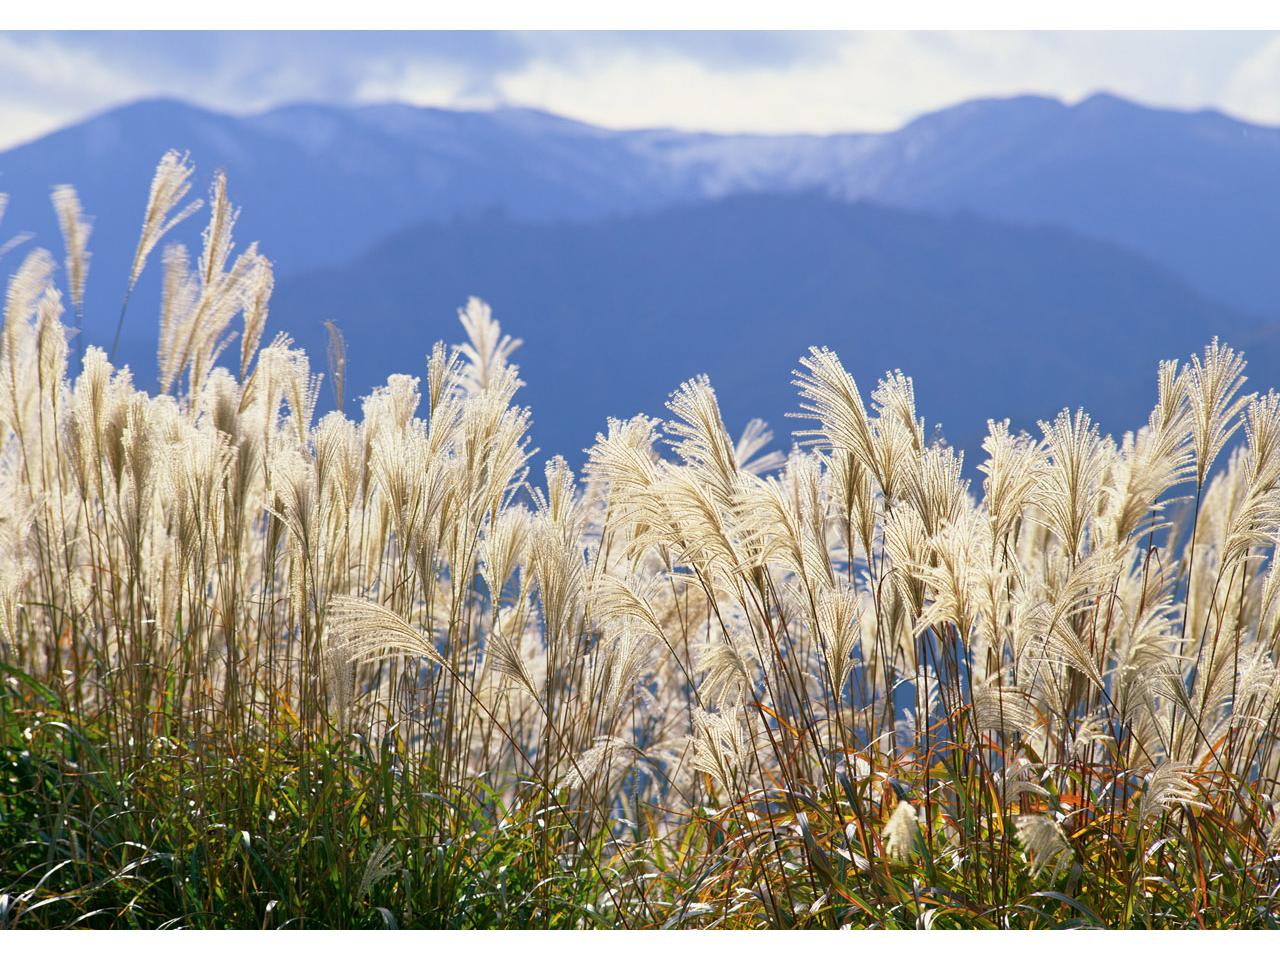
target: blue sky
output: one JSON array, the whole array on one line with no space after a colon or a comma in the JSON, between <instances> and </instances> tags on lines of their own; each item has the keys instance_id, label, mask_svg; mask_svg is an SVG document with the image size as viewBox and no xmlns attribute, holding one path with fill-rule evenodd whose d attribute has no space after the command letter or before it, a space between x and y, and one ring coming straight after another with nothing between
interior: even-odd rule
<instances>
[{"instance_id":1,"label":"blue sky","mask_svg":"<svg viewBox=\"0 0 1280 960\"><path fill-rule=\"evenodd\" d=\"M236 113L302 99L334 101L400 100L429 105L478 108L501 104L533 106L613 127L664 126L723 131L810 132L889 129L923 112L970 97L1033 92L1075 100L1102 89L1149 104L1183 108L1212 106L1257 122L1280 124L1280 33L1003 32L733 33L374 32L314 33L208 32L27 33L0 33L0 149L118 103L149 96L175 96Z\"/></svg>"}]
</instances>

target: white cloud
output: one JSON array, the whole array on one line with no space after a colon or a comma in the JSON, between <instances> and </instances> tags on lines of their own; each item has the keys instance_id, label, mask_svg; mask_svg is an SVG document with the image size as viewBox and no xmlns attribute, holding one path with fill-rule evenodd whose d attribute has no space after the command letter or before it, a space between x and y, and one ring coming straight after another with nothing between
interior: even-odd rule
<instances>
[{"instance_id":1,"label":"white cloud","mask_svg":"<svg viewBox=\"0 0 1280 960\"><path fill-rule=\"evenodd\" d=\"M474 86L466 72L436 65L409 64L372 71L370 75L360 81L353 92L353 99L368 102L376 102L396 100L422 105L482 109L494 105L493 95L483 96L471 92Z\"/></svg>"},{"instance_id":2,"label":"white cloud","mask_svg":"<svg viewBox=\"0 0 1280 960\"><path fill-rule=\"evenodd\" d=\"M1275 36L1242 61L1233 71L1227 84L1224 99L1235 105L1242 115L1273 124L1280 124L1280 40L1280 36Z\"/></svg>"},{"instance_id":3,"label":"white cloud","mask_svg":"<svg viewBox=\"0 0 1280 960\"><path fill-rule=\"evenodd\" d=\"M137 72L111 68L90 52L75 50L48 35L0 34L0 120L0 145L10 145L44 134L107 104L146 95L151 89Z\"/></svg>"},{"instance_id":4,"label":"white cloud","mask_svg":"<svg viewBox=\"0 0 1280 960\"><path fill-rule=\"evenodd\" d=\"M113 104L148 95L177 96L217 109L241 113L297 99L402 100L471 109L502 102L533 106L613 127L666 126L723 131L795 131L880 130L896 127L919 114L972 97L1038 93L1073 100L1102 89L1154 105L1189 109L1212 105L1254 120L1280 124L1280 35L1228 33L875 32L819 35L645 34L373 34L47 35L0 34L0 148Z\"/></svg>"},{"instance_id":5,"label":"white cloud","mask_svg":"<svg viewBox=\"0 0 1280 960\"><path fill-rule=\"evenodd\" d=\"M541 56L495 74L491 84L500 100L542 108L611 127L670 126L718 131L819 132L892 129L922 113L974 97L1037 93L1074 101L1101 89L1157 106L1194 109L1213 104L1260 122L1275 120L1280 109L1272 91L1280 88L1280 41L1260 35L1164 33L869 33L848 35L820 56L763 64L711 62L679 47L583 47L571 55ZM377 96L433 105L460 105L438 70L408 70L377 85Z\"/></svg>"}]
</instances>

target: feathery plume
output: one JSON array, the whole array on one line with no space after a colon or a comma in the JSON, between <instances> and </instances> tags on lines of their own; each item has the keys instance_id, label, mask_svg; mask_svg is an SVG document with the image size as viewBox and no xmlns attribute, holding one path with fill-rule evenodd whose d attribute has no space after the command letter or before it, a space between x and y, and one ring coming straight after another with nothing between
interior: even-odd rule
<instances>
[{"instance_id":1,"label":"feathery plume","mask_svg":"<svg viewBox=\"0 0 1280 960\"><path fill-rule=\"evenodd\" d=\"M1239 394L1246 380L1243 374L1246 365L1243 357L1226 345L1220 345L1216 336L1204 352L1204 357L1193 357L1189 366L1185 368L1191 405L1195 458L1195 477L1197 486L1202 486L1209 469L1219 453L1241 424L1237 416L1253 396Z\"/></svg>"},{"instance_id":2,"label":"feathery plume","mask_svg":"<svg viewBox=\"0 0 1280 960\"><path fill-rule=\"evenodd\" d=\"M349 596L335 596L329 600L327 622L332 635L331 646L358 660L376 660L387 656L398 655L422 657L442 667L448 665L434 645L404 619L380 604L366 599Z\"/></svg>"},{"instance_id":3,"label":"feathery plume","mask_svg":"<svg viewBox=\"0 0 1280 960\"><path fill-rule=\"evenodd\" d=\"M92 224L84 218L77 192L71 185L60 185L54 188L51 197L63 239L66 254L65 267L71 301L78 316L82 312L85 284L89 265L88 240L92 230Z\"/></svg>"},{"instance_id":4,"label":"feathery plume","mask_svg":"<svg viewBox=\"0 0 1280 960\"><path fill-rule=\"evenodd\" d=\"M327 356L331 387L337 408L342 411L344 403L344 388L347 357L347 346L345 338L337 324L330 320L324 320L324 325L327 336ZM246 336L248 332L248 317L246 313Z\"/></svg>"},{"instance_id":5,"label":"feathery plume","mask_svg":"<svg viewBox=\"0 0 1280 960\"><path fill-rule=\"evenodd\" d=\"M128 290L133 291L151 253L165 234L197 211L203 202L197 198L176 213L172 212L189 193L194 167L189 163L188 156L170 150L161 158L152 181L141 233L129 275Z\"/></svg>"},{"instance_id":6,"label":"feathery plume","mask_svg":"<svg viewBox=\"0 0 1280 960\"><path fill-rule=\"evenodd\" d=\"M1194 773L1188 764L1182 762L1166 761L1156 767L1148 777L1139 806L1139 820L1144 823L1170 810L1178 804L1204 809L1208 806L1201 798L1194 780Z\"/></svg>"},{"instance_id":7,"label":"feathery plume","mask_svg":"<svg viewBox=\"0 0 1280 960\"><path fill-rule=\"evenodd\" d=\"M460 354L466 364L462 382L469 392L475 393L488 388L498 373L509 365L509 357L521 345L522 341L503 334L499 322L493 317L490 305L472 296L464 307L457 312L468 338L468 342L460 347Z\"/></svg>"},{"instance_id":8,"label":"feathery plume","mask_svg":"<svg viewBox=\"0 0 1280 960\"><path fill-rule=\"evenodd\" d=\"M917 811L911 803L905 800L899 800L888 820L882 834L885 844L885 851L891 860L904 861L911 859L920 836L919 820Z\"/></svg>"},{"instance_id":9,"label":"feathery plume","mask_svg":"<svg viewBox=\"0 0 1280 960\"><path fill-rule=\"evenodd\" d=\"M1074 857L1074 853L1060 825L1048 816L1037 814L1018 817L1015 822L1017 837L1030 857L1033 877L1046 871L1055 872Z\"/></svg>"},{"instance_id":10,"label":"feathery plume","mask_svg":"<svg viewBox=\"0 0 1280 960\"><path fill-rule=\"evenodd\" d=\"M242 381L246 378L250 364L259 347L268 319L269 300L274 286L274 277L271 263L266 257L258 256L251 261L251 266L241 287L241 308L243 319L243 329L241 337L240 377ZM342 410L340 386L338 409Z\"/></svg>"}]
</instances>

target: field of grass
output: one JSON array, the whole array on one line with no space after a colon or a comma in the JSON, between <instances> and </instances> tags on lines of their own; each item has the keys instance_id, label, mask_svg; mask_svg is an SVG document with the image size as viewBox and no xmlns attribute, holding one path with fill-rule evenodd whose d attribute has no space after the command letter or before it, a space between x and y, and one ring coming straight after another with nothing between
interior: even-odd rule
<instances>
[{"instance_id":1,"label":"field of grass","mask_svg":"<svg viewBox=\"0 0 1280 960\"><path fill-rule=\"evenodd\" d=\"M322 378L283 335L264 344L272 266L254 246L236 253L226 179L213 178L201 253L165 249L158 392L141 391L104 350L73 343L86 284L88 224L71 189L54 191L65 243L62 264L44 250L14 255L0 341L0 927L840 928L1273 927L1280 916L1280 835L1276 814L1280 693L1280 395L1244 392L1244 360L1223 344L1155 371L1149 422L1116 441L1068 410L1031 438L993 422L973 485L956 450L926 438L909 377L888 373L866 399L833 352L816 348L797 364L797 444L777 442L759 422L730 438L710 383L693 379L671 395L669 421L605 419L581 477L558 458L533 463L512 341L478 300L459 312L465 340L355 403L342 395L344 344L334 328L324 384L338 409L317 417ZM186 207L194 170L171 153L154 178L129 290Z\"/></svg>"}]
</instances>

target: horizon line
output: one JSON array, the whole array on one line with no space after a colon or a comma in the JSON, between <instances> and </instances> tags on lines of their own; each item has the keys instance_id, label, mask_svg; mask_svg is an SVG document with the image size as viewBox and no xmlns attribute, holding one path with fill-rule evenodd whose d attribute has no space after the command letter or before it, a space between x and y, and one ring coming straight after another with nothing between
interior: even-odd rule
<instances>
[{"instance_id":1,"label":"horizon line","mask_svg":"<svg viewBox=\"0 0 1280 960\"><path fill-rule=\"evenodd\" d=\"M458 115L497 115L503 113L533 114L595 130L619 134L665 133L723 138L794 139L829 139L845 137L875 137L892 135L928 118L973 105L1007 103L1018 101L1044 101L1072 111L1092 101L1114 101L1149 112L1186 116L1215 115L1244 126L1264 130L1280 130L1280 125L1250 120L1213 105L1192 108L1161 106L1100 88L1073 99L1031 91L960 99L938 108L922 111L897 126L885 129L846 129L823 132L807 131L722 131L672 125L626 127L601 124L534 105L511 102L497 102L483 106L432 104L390 99L354 100L307 98L281 100L268 106L241 110L206 105L185 97L160 95L129 98L93 110L43 133L0 147L0 154L23 148L72 129L129 109L149 105L172 105L222 118L247 120L294 108L315 108L352 111L382 107L400 107L416 110Z\"/></svg>"}]
</instances>

